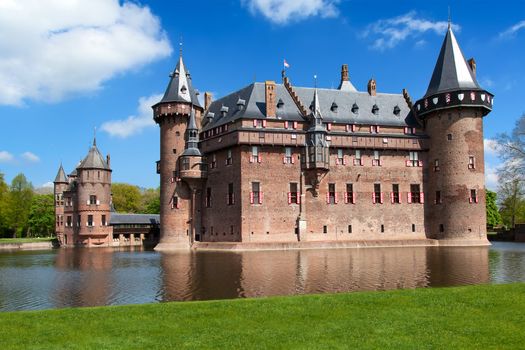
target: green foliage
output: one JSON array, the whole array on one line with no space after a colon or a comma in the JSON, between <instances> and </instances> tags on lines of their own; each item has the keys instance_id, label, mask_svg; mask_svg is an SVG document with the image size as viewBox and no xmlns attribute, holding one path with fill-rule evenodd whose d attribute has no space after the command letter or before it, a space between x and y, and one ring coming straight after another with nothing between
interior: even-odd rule
<instances>
[{"instance_id":1,"label":"green foliage","mask_svg":"<svg viewBox=\"0 0 525 350\"><path fill-rule=\"evenodd\" d=\"M77 308L24 312L3 312L0 330L0 343L3 349L265 349L520 349L525 343L523 325L525 321L525 284L486 285L445 288L421 288L417 289L245 299L192 302L180 302L92 308Z\"/></svg>"},{"instance_id":2,"label":"green foliage","mask_svg":"<svg viewBox=\"0 0 525 350\"><path fill-rule=\"evenodd\" d=\"M502 224L502 219L497 207L496 202L497 196L496 192L491 191L486 189L486 205L487 225L490 227L496 227Z\"/></svg>"},{"instance_id":3,"label":"green foliage","mask_svg":"<svg viewBox=\"0 0 525 350\"><path fill-rule=\"evenodd\" d=\"M7 217L6 222L11 232L13 232L15 237L22 237L27 232L28 226L28 221L31 202L33 195L33 187L23 174L18 174L12 181L6 203L7 206L6 211Z\"/></svg>"},{"instance_id":4,"label":"green foliage","mask_svg":"<svg viewBox=\"0 0 525 350\"><path fill-rule=\"evenodd\" d=\"M28 237L50 237L54 232L55 223L54 206L54 194L45 194L43 195L36 195L33 197L30 209L28 222L29 226Z\"/></svg>"},{"instance_id":5,"label":"green foliage","mask_svg":"<svg viewBox=\"0 0 525 350\"><path fill-rule=\"evenodd\" d=\"M146 189L142 191L141 208L141 213L152 214L160 214L160 189L159 187L155 189Z\"/></svg>"},{"instance_id":6,"label":"green foliage","mask_svg":"<svg viewBox=\"0 0 525 350\"><path fill-rule=\"evenodd\" d=\"M6 214L7 207L6 202L8 194L8 187L4 179L4 174L0 172L0 237L2 237L4 233L7 229L7 212Z\"/></svg>"},{"instance_id":7,"label":"green foliage","mask_svg":"<svg viewBox=\"0 0 525 350\"><path fill-rule=\"evenodd\" d=\"M122 183L112 183L113 204L117 212L126 213L139 213L141 206L141 196L140 189L136 186L128 184Z\"/></svg>"}]
</instances>

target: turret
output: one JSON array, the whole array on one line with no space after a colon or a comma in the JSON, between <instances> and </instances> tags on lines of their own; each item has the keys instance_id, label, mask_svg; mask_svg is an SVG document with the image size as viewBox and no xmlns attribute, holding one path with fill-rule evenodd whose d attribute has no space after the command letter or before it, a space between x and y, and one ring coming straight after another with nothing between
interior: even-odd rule
<instances>
[{"instance_id":1,"label":"turret","mask_svg":"<svg viewBox=\"0 0 525 350\"><path fill-rule=\"evenodd\" d=\"M73 218L74 233L73 238L75 244L88 246L97 245L108 245L112 242L111 227L109 226L111 202L111 169L97 147L96 142L94 138L93 144L88 153L77 168L76 191L75 202L77 217Z\"/></svg>"},{"instance_id":2,"label":"turret","mask_svg":"<svg viewBox=\"0 0 525 350\"><path fill-rule=\"evenodd\" d=\"M428 89L423 98L416 102L414 109L430 138L428 173L425 183L426 200L425 205L426 232L430 238L439 239L442 244L488 244L486 237L486 223L483 138L483 117L491 111L493 95L481 88L476 80L475 75L462 53L450 25L449 25Z\"/></svg>"},{"instance_id":3,"label":"turret","mask_svg":"<svg viewBox=\"0 0 525 350\"><path fill-rule=\"evenodd\" d=\"M60 244L64 244L64 199L63 194L68 188L68 180L62 165L61 163L54 181L54 196L55 218L55 230L56 236Z\"/></svg>"},{"instance_id":4,"label":"turret","mask_svg":"<svg viewBox=\"0 0 525 350\"><path fill-rule=\"evenodd\" d=\"M161 194L160 219L161 223L160 242L155 249L160 250L189 249L192 241L190 233L193 229L189 222L192 218L194 194L190 186L191 178L201 178L203 173L192 173L192 169L200 169L201 157L198 148L198 129L201 124L201 120L203 109L197 98L197 91L193 89L191 77L185 66L181 53L174 71L170 76L170 81L162 100L153 106L154 119L160 128L160 161L157 169L160 176L160 190Z\"/></svg>"}]
</instances>

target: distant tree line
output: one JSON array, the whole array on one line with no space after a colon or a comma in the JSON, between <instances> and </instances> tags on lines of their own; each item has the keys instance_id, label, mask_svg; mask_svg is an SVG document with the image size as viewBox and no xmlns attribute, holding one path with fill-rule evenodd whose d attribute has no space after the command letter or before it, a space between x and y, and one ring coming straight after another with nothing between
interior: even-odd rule
<instances>
[{"instance_id":1,"label":"distant tree line","mask_svg":"<svg viewBox=\"0 0 525 350\"><path fill-rule=\"evenodd\" d=\"M23 174L19 174L13 178L9 186L5 181L4 174L0 172L0 237L48 237L54 235L55 231L54 194L37 194L32 185ZM114 207L118 212L159 214L160 210L160 189L141 189L136 186L121 183L117 183L112 185Z\"/></svg>"},{"instance_id":2,"label":"distant tree line","mask_svg":"<svg viewBox=\"0 0 525 350\"><path fill-rule=\"evenodd\" d=\"M507 227L512 228L518 223L525 223L525 114L523 114L516 123L511 133L505 133L498 136L497 141L497 150L504 164L497 171L499 184L497 192L498 194L499 213L501 214L502 223Z\"/></svg>"}]
</instances>

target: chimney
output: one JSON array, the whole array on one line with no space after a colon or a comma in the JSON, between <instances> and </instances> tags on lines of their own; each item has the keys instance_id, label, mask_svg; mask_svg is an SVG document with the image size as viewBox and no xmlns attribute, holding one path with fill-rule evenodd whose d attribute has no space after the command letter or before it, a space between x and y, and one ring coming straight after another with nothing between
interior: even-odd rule
<instances>
[{"instance_id":1,"label":"chimney","mask_svg":"<svg viewBox=\"0 0 525 350\"><path fill-rule=\"evenodd\" d=\"M374 78L370 79L367 86L369 95L374 96L376 96L376 82Z\"/></svg>"},{"instance_id":2,"label":"chimney","mask_svg":"<svg viewBox=\"0 0 525 350\"><path fill-rule=\"evenodd\" d=\"M474 76L475 79L476 77L476 63L474 59L475 58L470 58L468 61L468 63L472 72Z\"/></svg>"},{"instance_id":3,"label":"chimney","mask_svg":"<svg viewBox=\"0 0 525 350\"><path fill-rule=\"evenodd\" d=\"M107 165L109 169L110 167L110 154L107 154L106 159Z\"/></svg>"},{"instance_id":4,"label":"chimney","mask_svg":"<svg viewBox=\"0 0 525 350\"><path fill-rule=\"evenodd\" d=\"M204 97L204 109L207 110L208 110L212 102L212 94L209 92L205 92Z\"/></svg>"},{"instance_id":5,"label":"chimney","mask_svg":"<svg viewBox=\"0 0 525 350\"><path fill-rule=\"evenodd\" d=\"M271 118L275 118L276 116L276 112L275 91L275 82L273 81L266 81L265 84L265 91L266 113L266 117Z\"/></svg>"},{"instance_id":6,"label":"chimney","mask_svg":"<svg viewBox=\"0 0 525 350\"><path fill-rule=\"evenodd\" d=\"M341 84L345 81L349 81L348 69L348 65L347 64L343 64L341 68Z\"/></svg>"}]
</instances>

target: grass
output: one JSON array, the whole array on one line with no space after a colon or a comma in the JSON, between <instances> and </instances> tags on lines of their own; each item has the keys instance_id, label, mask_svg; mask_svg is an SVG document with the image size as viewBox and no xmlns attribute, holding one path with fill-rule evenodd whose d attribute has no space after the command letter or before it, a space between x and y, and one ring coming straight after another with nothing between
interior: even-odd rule
<instances>
[{"instance_id":1,"label":"grass","mask_svg":"<svg viewBox=\"0 0 525 350\"><path fill-rule=\"evenodd\" d=\"M44 242L48 242L52 241L56 239L55 237L40 237L36 238L0 238L0 244L12 244L27 243Z\"/></svg>"},{"instance_id":2,"label":"grass","mask_svg":"<svg viewBox=\"0 0 525 350\"><path fill-rule=\"evenodd\" d=\"M370 349L502 349L523 348L525 341L525 284L511 284L369 292L195 302L179 302L139 305L0 313L0 349L204 349L227 348L242 349L255 348L298 349L339 349L357 348Z\"/></svg>"}]
</instances>

